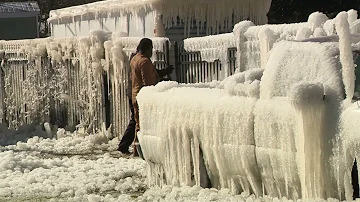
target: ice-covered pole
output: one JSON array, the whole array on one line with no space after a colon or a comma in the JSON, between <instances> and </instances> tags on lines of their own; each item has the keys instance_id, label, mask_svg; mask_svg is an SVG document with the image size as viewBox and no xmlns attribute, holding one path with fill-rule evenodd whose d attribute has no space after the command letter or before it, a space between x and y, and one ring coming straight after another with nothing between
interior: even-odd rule
<instances>
[{"instance_id":1,"label":"ice-covered pole","mask_svg":"<svg viewBox=\"0 0 360 202\"><path fill-rule=\"evenodd\" d=\"M246 64L245 59L246 61L246 56L244 56L245 46L245 41L247 40L244 34L248 29L250 27L256 25L250 21L244 21L239 23L234 26L233 33L235 37L236 41L237 53L236 57L237 61L237 68L239 72L243 71L247 68L245 66Z\"/></svg>"},{"instance_id":2,"label":"ice-covered pole","mask_svg":"<svg viewBox=\"0 0 360 202\"><path fill-rule=\"evenodd\" d=\"M260 44L261 62L261 67L264 68L265 68L268 59L269 53L269 52L272 48L273 45L275 41L275 36L273 32L273 31L268 28L264 28L259 32L258 36L260 40Z\"/></svg>"},{"instance_id":3,"label":"ice-covered pole","mask_svg":"<svg viewBox=\"0 0 360 202\"><path fill-rule=\"evenodd\" d=\"M342 67L342 73L343 81L345 88L346 98L344 102L344 105L349 105L351 102L354 94L355 78L355 73L354 64L351 46L351 39L349 26L348 19L348 15L346 12L342 12L337 15L335 24L336 26L336 30L339 37L340 63L341 61Z\"/></svg>"},{"instance_id":4,"label":"ice-covered pole","mask_svg":"<svg viewBox=\"0 0 360 202\"><path fill-rule=\"evenodd\" d=\"M4 65L5 55L5 51L4 50L0 50L0 55L1 67L5 66Z\"/></svg>"},{"instance_id":5,"label":"ice-covered pole","mask_svg":"<svg viewBox=\"0 0 360 202\"><path fill-rule=\"evenodd\" d=\"M158 13L157 13L154 15L155 27L154 33L155 37L165 37L166 35L164 26L162 18L160 14Z\"/></svg>"}]
</instances>

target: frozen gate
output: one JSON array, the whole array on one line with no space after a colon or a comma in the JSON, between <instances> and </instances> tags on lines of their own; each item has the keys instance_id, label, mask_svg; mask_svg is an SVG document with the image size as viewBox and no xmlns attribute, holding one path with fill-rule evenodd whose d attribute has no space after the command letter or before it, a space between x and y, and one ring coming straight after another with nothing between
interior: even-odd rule
<instances>
[{"instance_id":1,"label":"frozen gate","mask_svg":"<svg viewBox=\"0 0 360 202\"><path fill-rule=\"evenodd\" d=\"M182 83L189 83L210 82L213 80L220 80L220 76L219 73L223 68L219 60L212 62L207 62L202 60L201 57L200 50L196 52L189 52L185 51L184 47L182 42L175 42L175 58L176 72L177 82ZM228 56L229 64L228 66L230 74L231 75L235 73L236 65L236 56L237 48L233 47L228 49Z\"/></svg>"}]
</instances>

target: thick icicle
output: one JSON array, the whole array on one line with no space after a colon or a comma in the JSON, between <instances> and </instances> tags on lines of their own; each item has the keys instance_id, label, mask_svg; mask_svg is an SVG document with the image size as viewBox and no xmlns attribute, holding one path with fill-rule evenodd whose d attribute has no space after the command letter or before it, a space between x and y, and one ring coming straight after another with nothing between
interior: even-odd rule
<instances>
[{"instance_id":1,"label":"thick icicle","mask_svg":"<svg viewBox=\"0 0 360 202\"><path fill-rule=\"evenodd\" d=\"M342 70L343 80L345 87L346 98L345 105L349 105L351 102L353 98L355 85L355 70L352 52L351 43L350 33L348 19L348 14L345 12L340 12L336 18L336 30L339 36L340 61L341 61L342 66Z\"/></svg>"}]
</instances>

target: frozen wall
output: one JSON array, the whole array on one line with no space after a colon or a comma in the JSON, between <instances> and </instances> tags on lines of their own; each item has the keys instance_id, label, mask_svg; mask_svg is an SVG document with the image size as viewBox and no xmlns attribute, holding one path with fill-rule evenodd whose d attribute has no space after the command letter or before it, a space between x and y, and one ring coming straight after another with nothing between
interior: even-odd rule
<instances>
[{"instance_id":1,"label":"frozen wall","mask_svg":"<svg viewBox=\"0 0 360 202\"><path fill-rule=\"evenodd\" d=\"M145 17L141 17L134 15L123 15L115 16L101 15L97 18L91 17L93 18L79 17L80 16L74 17L72 21L54 21L50 24L51 26L52 36L57 37L87 36L88 36L91 30L102 30L106 32L122 32L127 34L132 37L154 37L155 22L154 21L154 12L148 12Z\"/></svg>"},{"instance_id":2,"label":"frozen wall","mask_svg":"<svg viewBox=\"0 0 360 202\"><path fill-rule=\"evenodd\" d=\"M55 26L58 24L70 24L76 21L103 20L120 16L126 16L131 15L136 18L145 19L148 13L154 11L154 19L158 19L161 15L166 28L171 27L174 20L178 17L185 22L184 30L188 30L195 18L199 24L197 26L204 28L208 34L219 32L219 27L224 27L229 28L233 26L233 22L238 22L242 20L248 19L253 21L257 24L267 24L267 14L271 5L271 0L240 0L226 0L222 1L208 0L193 1L189 0L180 1L176 0L108 0L88 4L55 10L51 11L48 22ZM142 20L141 24L131 22L130 24L143 26L146 27L148 23ZM131 34L129 36L137 36ZM58 34L54 33L55 37ZM145 34L151 34L150 32Z\"/></svg>"}]
</instances>

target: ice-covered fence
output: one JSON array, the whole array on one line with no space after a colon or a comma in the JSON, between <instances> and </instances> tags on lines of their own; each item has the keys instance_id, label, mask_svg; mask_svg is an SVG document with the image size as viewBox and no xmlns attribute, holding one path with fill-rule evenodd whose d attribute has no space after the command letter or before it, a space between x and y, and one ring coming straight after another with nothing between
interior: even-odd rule
<instances>
[{"instance_id":1,"label":"ice-covered fence","mask_svg":"<svg viewBox=\"0 0 360 202\"><path fill-rule=\"evenodd\" d=\"M316 37L332 35L336 33L334 29L334 20L329 20L325 14L317 12L310 15L307 22L300 23L273 25L267 25L255 26L255 24L249 21L244 21L235 25L232 33L223 34L191 38L184 40L184 46L177 44L176 51L177 51L176 58L178 81L187 83L204 82L214 80L221 80L234 73L236 68L238 72L244 71L249 69L258 68L264 68L271 50L276 43L285 40L301 40ZM352 10L347 12L352 16L348 18L353 24L352 29L355 33L359 23L355 20L358 14Z\"/></svg>"},{"instance_id":2,"label":"ice-covered fence","mask_svg":"<svg viewBox=\"0 0 360 202\"><path fill-rule=\"evenodd\" d=\"M5 52L5 57L3 59L1 71L1 90L2 100L1 115L2 122L7 122L12 127L18 127L20 123L27 124L38 121L48 121L49 115L49 107L46 102L47 96L43 96L47 87L47 76L48 72L45 65L34 66L38 64L46 63L46 59L40 59L28 61L28 57L23 53L19 52L19 50L29 46L32 43L45 43L46 40L41 39L37 39L32 41L28 40L14 41L0 41L0 49ZM39 78L38 82L34 81L35 77Z\"/></svg>"},{"instance_id":3,"label":"ice-covered fence","mask_svg":"<svg viewBox=\"0 0 360 202\"><path fill-rule=\"evenodd\" d=\"M153 57L151 58L153 62L157 69L163 69L167 67L169 61L169 56L168 52L170 47L170 42L168 38L158 37L154 37L156 38L150 38L153 42ZM140 37L122 37L116 34L113 34L111 40L114 42L118 42L122 44L125 54L130 57L131 55L135 51L137 46L142 38Z\"/></svg>"},{"instance_id":4,"label":"ice-covered fence","mask_svg":"<svg viewBox=\"0 0 360 202\"><path fill-rule=\"evenodd\" d=\"M105 36L103 32L93 32L91 37L54 39L50 38L33 40L15 41L5 41L0 44L6 53L6 61L3 68L4 72L3 77L4 81L5 107L4 119L8 122L10 128L16 128L21 125L31 123L38 124L46 121L61 127L69 127L82 126L92 132L100 128L105 121L104 118L103 89L101 69L98 68L101 61L102 44L104 40Z\"/></svg>"},{"instance_id":5,"label":"ice-covered fence","mask_svg":"<svg viewBox=\"0 0 360 202\"><path fill-rule=\"evenodd\" d=\"M176 62L177 68L176 67L177 81L183 83L188 83L209 82L213 80L222 80L235 72L235 60L236 48L235 39L233 33L228 33L226 34L214 35L202 37L189 38L185 40L183 45L177 42L175 46L176 50Z\"/></svg>"},{"instance_id":6,"label":"ice-covered fence","mask_svg":"<svg viewBox=\"0 0 360 202\"><path fill-rule=\"evenodd\" d=\"M92 31L89 37L55 38L15 41L0 41L0 50L5 50L1 81L1 94L3 98L1 116L2 121L8 123L10 128L16 128L24 124L49 122L60 127L71 129L78 127L84 128L91 132L112 126L114 136L120 136L128 123L129 117L128 99L126 95L128 75L123 66L128 64L128 59L131 53L135 52L141 38L125 37L117 37L101 31ZM161 69L167 67L169 43L168 38L152 38L154 45L154 51L153 60L157 68Z\"/></svg>"},{"instance_id":7,"label":"ice-covered fence","mask_svg":"<svg viewBox=\"0 0 360 202\"><path fill-rule=\"evenodd\" d=\"M264 68L269 56L269 52L273 49L274 44L283 40L301 40L314 37L331 36L336 34L335 25L335 19L328 19L326 15L319 12L315 12L310 15L307 22L290 24L268 25L255 26L251 21L245 21L241 22L234 26L233 32L236 40L237 54L236 56L238 71L243 71L255 68ZM358 33L360 24L358 19L357 21L357 12L353 10L349 10L347 13L349 16L348 20L352 33Z\"/></svg>"}]
</instances>

